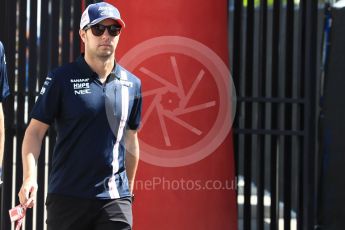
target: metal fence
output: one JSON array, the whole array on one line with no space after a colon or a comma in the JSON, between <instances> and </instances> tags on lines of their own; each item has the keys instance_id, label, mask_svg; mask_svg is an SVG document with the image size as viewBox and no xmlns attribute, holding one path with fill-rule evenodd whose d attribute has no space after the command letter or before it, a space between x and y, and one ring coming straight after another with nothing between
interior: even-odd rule
<instances>
[{"instance_id":1,"label":"metal fence","mask_svg":"<svg viewBox=\"0 0 345 230\"><path fill-rule=\"evenodd\" d=\"M21 144L28 121L28 114L31 110L48 71L57 66L71 61L80 54L79 25L82 8L89 3L88 1L74 0L65 1L61 0L3 0L0 9L0 25L1 29L0 40L4 42L5 47L11 96L4 103L6 137L3 172L4 183L2 189L0 229L5 230L13 229L8 216L8 210L19 203L17 195L22 182ZM44 229L44 221L45 215L44 198L48 188L41 187L38 191L37 209L27 211L24 227L27 230L31 229L38 230ZM38 184L46 184L49 167L49 154L52 150L55 138L54 130L50 129L42 149L38 164Z\"/></svg>"},{"instance_id":2,"label":"metal fence","mask_svg":"<svg viewBox=\"0 0 345 230\"><path fill-rule=\"evenodd\" d=\"M239 229L269 229L273 230L282 229L314 229L317 225L316 213L318 207L319 157L317 141L319 87L320 77L320 64L323 16L323 5L314 0L295 1L291 0L284 1L250 0L246 1L234 0L229 3L230 11L229 23L230 31L230 51L232 72L237 91L238 98L235 122L235 147L237 174L239 181L238 201L239 205Z\"/></svg>"},{"instance_id":3,"label":"metal fence","mask_svg":"<svg viewBox=\"0 0 345 230\"><path fill-rule=\"evenodd\" d=\"M240 182L238 198L239 204L240 229L312 229L316 224L318 169L317 129L319 65L321 44L322 11L318 7L317 0L306 0L296 4L294 0L274 0L271 7L266 0L261 0L259 5L255 5L255 0L229 0L229 22L231 64L234 80L238 93L238 105L235 123L235 146L237 174ZM4 163L4 184L2 191L0 229L7 230L12 228L7 213L10 208L19 203L17 195L22 182L21 145L28 119L28 115L48 71L56 66L72 61L80 52L80 42L78 32L81 11L88 3L97 1L69 0L3 0L0 10L0 40L4 42L7 58L9 79L12 95L4 104L6 136ZM37 208L28 211L24 230L39 230L44 229L45 210L44 199L47 189L42 187L38 191ZM50 129L42 149L38 164L38 184L46 184L49 169L49 159L56 134Z\"/></svg>"}]
</instances>

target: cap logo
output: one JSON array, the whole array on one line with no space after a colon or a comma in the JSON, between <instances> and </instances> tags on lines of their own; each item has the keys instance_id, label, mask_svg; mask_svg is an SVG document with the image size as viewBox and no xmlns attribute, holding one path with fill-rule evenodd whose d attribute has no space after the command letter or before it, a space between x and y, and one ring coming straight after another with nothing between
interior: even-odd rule
<instances>
[{"instance_id":1,"label":"cap logo","mask_svg":"<svg viewBox=\"0 0 345 230\"><path fill-rule=\"evenodd\" d=\"M98 11L102 11L107 10L111 11L112 9L112 7L108 6L100 6L98 9Z\"/></svg>"},{"instance_id":2,"label":"cap logo","mask_svg":"<svg viewBox=\"0 0 345 230\"><path fill-rule=\"evenodd\" d=\"M112 9L113 11L112 7L104 6L102 6L98 8L98 11L102 11L100 13L101 16L111 16L112 14Z\"/></svg>"},{"instance_id":3,"label":"cap logo","mask_svg":"<svg viewBox=\"0 0 345 230\"><path fill-rule=\"evenodd\" d=\"M111 12L109 11L103 11L99 14L102 16L109 16L107 15L111 16Z\"/></svg>"}]
</instances>

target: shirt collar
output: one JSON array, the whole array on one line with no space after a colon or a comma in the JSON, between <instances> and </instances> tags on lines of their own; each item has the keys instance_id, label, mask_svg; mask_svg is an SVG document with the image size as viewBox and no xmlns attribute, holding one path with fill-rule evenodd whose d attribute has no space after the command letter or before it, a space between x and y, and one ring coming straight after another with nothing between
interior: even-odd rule
<instances>
[{"instance_id":1,"label":"shirt collar","mask_svg":"<svg viewBox=\"0 0 345 230\"><path fill-rule=\"evenodd\" d=\"M89 77L98 78L98 77L97 73L94 72L86 62L84 56L84 54L82 54L77 58L76 62L83 75L84 76ZM110 80L114 78L121 79L121 68L119 64L115 63L115 67L114 68L110 74L109 79Z\"/></svg>"},{"instance_id":2,"label":"shirt collar","mask_svg":"<svg viewBox=\"0 0 345 230\"><path fill-rule=\"evenodd\" d=\"M78 66L81 71L82 75L86 77L98 77L98 75L94 72L93 71L90 67L86 62L84 58L84 54L82 54L77 58L76 62Z\"/></svg>"},{"instance_id":3,"label":"shirt collar","mask_svg":"<svg viewBox=\"0 0 345 230\"><path fill-rule=\"evenodd\" d=\"M122 78L121 71L122 70L121 66L117 63L116 63L115 67L111 73L112 74L116 77L114 78L120 79Z\"/></svg>"}]
</instances>

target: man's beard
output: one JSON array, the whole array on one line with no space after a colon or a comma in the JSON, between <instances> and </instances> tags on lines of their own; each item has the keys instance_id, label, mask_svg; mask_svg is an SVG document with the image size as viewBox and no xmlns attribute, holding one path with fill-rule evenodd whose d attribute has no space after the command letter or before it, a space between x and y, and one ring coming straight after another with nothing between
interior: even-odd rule
<instances>
[{"instance_id":1,"label":"man's beard","mask_svg":"<svg viewBox=\"0 0 345 230\"><path fill-rule=\"evenodd\" d=\"M107 51L105 52L99 52L97 56L102 59L107 59L115 55L113 54L116 52Z\"/></svg>"}]
</instances>

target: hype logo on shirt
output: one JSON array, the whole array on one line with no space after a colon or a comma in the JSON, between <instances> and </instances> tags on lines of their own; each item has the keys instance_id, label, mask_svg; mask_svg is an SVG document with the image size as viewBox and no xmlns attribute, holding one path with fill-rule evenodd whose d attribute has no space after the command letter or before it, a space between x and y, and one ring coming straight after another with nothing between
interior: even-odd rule
<instances>
[{"instance_id":1,"label":"hype logo on shirt","mask_svg":"<svg viewBox=\"0 0 345 230\"><path fill-rule=\"evenodd\" d=\"M85 78L87 79L72 79L70 80L73 85L73 87L75 95L78 95L91 94L89 79L90 78Z\"/></svg>"}]
</instances>

